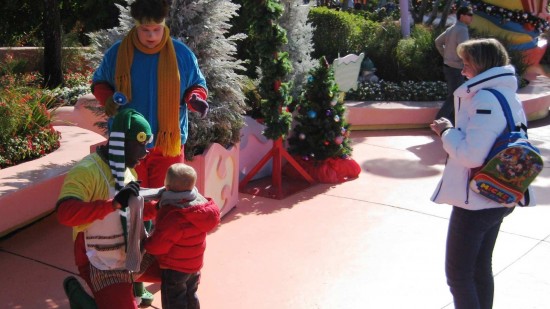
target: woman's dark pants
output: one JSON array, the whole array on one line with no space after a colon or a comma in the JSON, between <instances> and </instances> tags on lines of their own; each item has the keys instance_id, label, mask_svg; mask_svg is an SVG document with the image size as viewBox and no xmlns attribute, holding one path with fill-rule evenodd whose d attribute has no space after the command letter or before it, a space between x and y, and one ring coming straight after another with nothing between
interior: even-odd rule
<instances>
[{"instance_id":1,"label":"woman's dark pants","mask_svg":"<svg viewBox=\"0 0 550 309\"><path fill-rule=\"evenodd\" d=\"M451 214L447 237L446 252L446 273L447 281L454 299L455 309L492 309L494 290L494 282L492 270L492 254L503 218L512 212L514 208L496 208L473 211L454 206Z\"/></svg>"}]
</instances>

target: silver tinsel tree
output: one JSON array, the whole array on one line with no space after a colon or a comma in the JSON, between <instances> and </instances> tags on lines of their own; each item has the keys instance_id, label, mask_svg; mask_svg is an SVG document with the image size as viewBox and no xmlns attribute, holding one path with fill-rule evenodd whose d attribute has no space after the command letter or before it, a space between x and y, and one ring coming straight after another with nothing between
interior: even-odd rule
<instances>
[{"instance_id":1,"label":"silver tinsel tree","mask_svg":"<svg viewBox=\"0 0 550 309\"><path fill-rule=\"evenodd\" d=\"M126 0L127 7L114 3L120 11L119 19L119 26L109 29L100 30L96 32L89 33L87 34L90 39L93 52L88 55L92 63L97 67L101 61L106 50L110 47L117 41L122 40L134 25L134 21L130 14L130 10L129 5L136 0Z\"/></svg>"},{"instance_id":2,"label":"silver tinsel tree","mask_svg":"<svg viewBox=\"0 0 550 309\"><path fill-rule=\"evenodd\" d=\"M317 64L317 61L312 59L310 53L314 50L313 41L312 42L314 28L307 20L310 8L310 5L304 5L304 0L280 0L284 7L284 11L283 15L279 21L280 25L287 31L288 44L283 45L283 51L289 52L289 58L292 64L293 69L289 76L289 80L293 81L292 97L297 98L302 91L308 74Z\"/></svg>"},{"instance_id":3,"label":"silver tinsel tree","mask_svg":"<svg viewBox=\"0 0 550 309\"><path fill-rule=\"evenodd\" d=\"M236 70L244 70L239 59L235 58L237 41L246 37L242 34L225 37L231 28L230 19L236 15L240 5L235 4L229 0L173 0L168 23L172 36L182 41L191 48L197 57L199 65L206 79L209 92L209 97L208 101L211 107L207 119L202 119L192 114L189 130L189 139L186 145L186 157L190 158L195 154L200 153L213 142L221 143L226 148L240 141L240 130L244 124L243 116L246 107L244 95L241 88L245 77L236 73Z\"/></svg>"}]
</instances>

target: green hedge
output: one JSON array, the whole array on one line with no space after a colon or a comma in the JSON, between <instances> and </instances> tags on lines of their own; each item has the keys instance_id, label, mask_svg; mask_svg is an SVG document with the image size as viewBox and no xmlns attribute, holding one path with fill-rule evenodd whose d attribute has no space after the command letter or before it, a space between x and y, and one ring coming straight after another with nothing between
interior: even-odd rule
<instances>
[{"instance_id":1,"label":"green hedge","mask_svg":"<svg viewBox=\"0 0 550 309\"><path fill-rule=\"evenodd\" d=\"M311 8L308 19L315 28L313 39L314 50L311 57L319 59L325 56L330 63L340 55L344 56L351 53L360 54L363 50L364 42L364 38L370 34L375 27L375 23L367 20L360 16L348 12L331 9L324 7Z\"/></svg>"},{"instance_id":2,"label":"green hedge","mask_svg":"<svg viewBox=\"0 0 550 309\"><path fill-rule=\"evenodd\" d=\"M399 41L396 47L396 58L399 69L400 76L400 80L429 81L434 81L445 80L442 72L443 60L436 48L434 43L436 36L434 31L429 27L418 24L412 29L410 37Z\"/></svg>"},{"instance_id":3,"label":"green hedge","mask_svg":"<svg viewBox=\"0 0 550 309\"><path fill-rule=\"evenodd\" d=\"M344 56L351 53L358 54L362 52L373 62L376 68L376 75L383 80L398 82L399 81L433 81L444 80L441 69L442 60L434 45L435 33L431 29L421 25L414 25L410 38L403 39L401 33L401 25L390 17L380 22L365 19L370 15L362 14L352 11L339 11L322 7L311 9L308 19L314 26L313 43L315 49L312 53L312 57L317 58L325 56L330 63L339 56Z\"/></svg>"}]
</instances>

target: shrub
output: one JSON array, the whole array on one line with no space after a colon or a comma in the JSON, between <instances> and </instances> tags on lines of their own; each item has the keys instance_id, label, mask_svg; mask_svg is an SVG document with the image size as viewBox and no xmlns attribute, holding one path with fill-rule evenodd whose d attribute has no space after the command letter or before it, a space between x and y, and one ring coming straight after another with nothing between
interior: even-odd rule
<instances>
[{"instance_id":1,"label":"shrub","mask_svg":"<svg viewBox=\"0 0 550 309\"><path fill-rule=\"evenodd\" d=\"M90 91L89 83L91 71L69 72L65 74L66 87L53 89L55 90L42 89L44 78L40 72L21 73L9 62L5 62L4 70L0 73L0 125L0 168L8 167L43 156L59 148L60 134L51 125L51 117L49 111L67 103L74 104L81 95ZM13 64L19 62L12 59Z\"/></svg>"},{"instance_id":2,"label":"shrub","mask_svg":"<svg viewBox=\"0 0 550 309\"><path fill-rule=\"evenodd\" d=\"M47 107L54 105L56 99L51 94L43 90L27 87L16 87L8 90L7 88L0 92L0 119L0 168L8 167L19 163L37 158L53 151L59 147L60 134L51 127L51 117Z\"/></svg>"},{"instance_id":3,"label":"shrub","mask_svg":"<svg viewBox=\"0 0 550 309\"><path fill-rule=\"evenodd\" d=\"M422 25L415 25L409 38L401 39L397 44L395 53L400 75L400 80L423 81L433 81L444 80L442 69L443 60L436 48L434 43L435 39L434 32L429 27Z\"/></svg>"},{"instance_id":4,"label":"shrub","mask_svg":"<svg viewBox=\"0 0 550 309\"><path fill-rule=\"evenodd\" d=\"M398 6L394 6L388 5L377 8L378 4L373 4L371 0L366 5L370 8L366 10L357 10L353 11L354 14L362 16L368 20L380 22L384 20L389 18L393 20L400 20L400 11Z\"/></svg>"},{"instance_id":5,"label":"shrub","mask_svg":"<svg viewBox=\"0 0 550 309\"><path fill-rule=\"evenodd\" d=\"M380 82L364 82L359 84L356 90L352 90L346 93L346 100L367 101L437 101L444 100L447 94L447 88L446 83L442 81L422 82L415 82L411 81L405 82L394 82L381 80Z\"/></svg>"},{"instance_id":6,"label":"shrub","mask_svg":"<svg viewBox=\"0 0 550 309\"><path fill-rule=\"evenodd\" d=\"M360 53L363 49L363 44L362 42L367 34L366 29L373 28L372 22L369 22L360 16L347 12L334 10L324 7L311 8L308 18L308 22L311 22L315 30L313 36L313 44L315 49L312 53L312 58L319 59L324 55L330 63L340 55L344 56L350 53Z\"/></svg>"},{"instance_id":7,"label":"shrub","mask_svg":"<svg viewBox=\"0 0 550 309\"><path fill-rule=\"evenodd\" d=\"M395 51L398 43L401 38L401 31L399 23L388 19L381 23L378 23L374 31L369 35L364 37L366 55L372 60L377 70L377 75L382 79L392 81L399 81L399 67L396 58Z\"/></svg>"}]
</instances>

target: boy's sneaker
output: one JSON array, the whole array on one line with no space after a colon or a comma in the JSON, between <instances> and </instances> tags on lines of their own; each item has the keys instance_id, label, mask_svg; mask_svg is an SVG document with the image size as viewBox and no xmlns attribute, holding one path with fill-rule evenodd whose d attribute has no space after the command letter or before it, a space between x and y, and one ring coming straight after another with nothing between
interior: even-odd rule
<instances>
[{"instance_id":1,"label":"boy's sneaker","mask_svg":"<svg viewBox=\"0 0 550 309\"><path fill-rule=\"evenodd\" d=\"M134 282L133 285L134 290L134 294L136 298L137 305L141 308L146 308L151 306L153 302L154 298L154 295L147 290L142 282Z\"/></svg>"}]
</instances>

